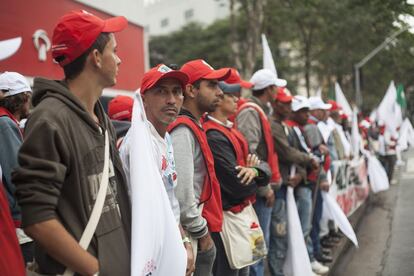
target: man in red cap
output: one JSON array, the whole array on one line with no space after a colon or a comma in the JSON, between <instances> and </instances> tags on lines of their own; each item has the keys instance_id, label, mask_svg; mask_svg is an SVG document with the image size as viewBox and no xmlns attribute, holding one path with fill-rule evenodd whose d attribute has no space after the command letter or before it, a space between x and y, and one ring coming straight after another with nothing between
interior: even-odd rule
<instances>
[{"instance_id":1,"label":"man in red cap","mask_svg":"<svg viewBox=\"0 0 414 276\"><path fill-rule=\"evenodd\" d=\"M226 79L230 73L229 69L214 70L205 60L197 59L188 62L181 67L181 71L187 74L189 79L184 92L184 100L183 107L176 121L169 127L174 149L174 155L178 177L178 183L176 191L176 195L180 204L181 214L181 223L184 229L188 231L193 241L193 247L196 251L196 266L194 275L210 275L216 254L216 250L211 235L219 235L222 225L222 212L220 188L215 172L213 156L209 147L205 133L200 122L202 115L207 112L211 112L215 110L223 93L219 87L218 81Z\"/></svg>"},{"instance_id":2,"label":"man in red cap","mask_svg":"<svg viewBox=\"0 0 414 276\"><path fill-rule=\"evenodd\" d=\"M116 82L120 58L116 55L117 44L113 33L123 30L127 25L127 20L123 17L116 17L106 20L101 19L85 11L69 12L61 18L54 30L52 42L52 56L62 66L65 76L64 80L56 81L39 78L34 79L33 100L34 110L27 121L24 141L19 154L19 165L12 178L17 187L16 195L22 210L22 225L27 234L35 240L35 247L36 273L55 275L70 271L82 275L130 275L131 207L122 166L115 144L115 132L98 99L102 94L104 88L113 86Z\"/></svg>"},{"instance_id":3,"label":"man in red cap","mask_svg":"<svg viewBox=\"0 0 414 276\"><path fill-rule=\"evenodd\" d=\"M309 153L301 151L299 139L293 129L285 122L290 116L292 112L292 102L293 98L287 88L278 88L278 92L275 101L272 105L273 109L273 113L271 125L272 129L272 134L275 146L275 150L278 155L279 167L283 182L280 188L276 193L276 200L272 210L271 221L270 241L268 257L269 267L271 275L284 275L283 268L287 252L287 213L286 202L287 186L295 188L299 185L306 186L307 169L318 167L318 163L313 159Z\"/></svg>"},{"instance_id":4,"label":"man in red cap","mask_svg":"<svg viewBox=\"0 0 414 276\"><path fill-rule=\"evenodd\" d=\"M151 134L155 156L155 160L158 160L158 169L162 178L170 203L171 207L182 236L183 244L187 251L187 270L186 275L191 275L194 270L194 259L193 250L189 239L180 224L180 206L175 194L178 178L175 166L174 153L171 138L167 130L168 126L176 119L183 103L183 91L187 83L188 79L186 74L178 70L174 70L163 64L159 64L144 74L140 90L149 127ZM134 142L128 133L123 140L120 152L128 182L130 177L130 168L129 163L131 148Z\"/></svg>"}]
</instances>

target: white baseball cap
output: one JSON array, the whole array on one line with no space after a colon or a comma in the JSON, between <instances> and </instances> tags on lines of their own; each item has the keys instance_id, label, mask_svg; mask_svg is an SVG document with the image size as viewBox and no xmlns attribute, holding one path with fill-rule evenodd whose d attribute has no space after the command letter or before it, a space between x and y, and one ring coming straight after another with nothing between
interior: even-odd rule
<instances>
[{"instance_id":1,"label":"white baseball cap","mask_svg":"<svg viewBox=\"0 0 414 276\"><path fill-rule=\"evenodd\" d=\"M270 86L273 85L280 87L285 87L287 83L287 81L283 79L279 79L276 75L275 73L268 69L261 69L257 71L256 71L251 78L250 81L253 85L252 89L255 90L260 90Z\"/></svg>"},{"instance_id":2,"label":"white baseball cap","mask_svg":"<svg viewBox=\"0 0 414 276\"><path fill-rule=\"evenodd\" d=\"M332 105L331 104L327 104L323 102L323 100L319 97L311 97L309 98L310 110L314 110L318 109L327 110L331 109Z\"/></svg>"},{"instance_id":3,"label":"white baseball cap","mask_svg":"<svg viewBox=\"0 0 414 276\"><path fill-rule=\"evenodd\" d=\"M28 92L32 93L32 90L29 84L24 76L18 73L14 72L5 72L1 74L0 75L0 90L4 90L4 97L7 97L19 94L20 93Z\"/></svg>"},{"instance_id":4,"label":"white baseball cap","mask_svg":"<svg viewBox=\"0 0 414 276\"><path fill-rule=\"evenodd\" d=\"M292 101L291 108L293 112L299 111L301 109L308 108L309 110L310 106L308 98L300 95L297 95L293 97Z\"/></svg>"}]
</instances>

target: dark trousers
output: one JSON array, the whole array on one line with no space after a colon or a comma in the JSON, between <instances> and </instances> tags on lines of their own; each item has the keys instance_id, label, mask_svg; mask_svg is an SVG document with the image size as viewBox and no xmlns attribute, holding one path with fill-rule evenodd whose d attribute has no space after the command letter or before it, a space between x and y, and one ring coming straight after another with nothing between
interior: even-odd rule
<instances>
[{"instance_id":1,"label":"dark trousers","mask_svg":"<svg viewBox=\"0 0 414 276\"><path fill-rule=\"evenodd\" d=\"M212 233L212 235L211 235L216 247L216 257L213 268L213 275L216 276L248 276L249 274L249 268L248 266L241 269L232 269L229 264L225 250L223 242L221 238L220 233Z\"/></svg>"},{"instance_id":2,"label":"dark trousers","mask_svg":"<svg viewBox=\"0 0 414 276\"><path fill-rule=\"evenodd\" d=\"M393 176L395 164L397 159L396 155L381 155L380 154L379 159L385 170L387 174L389 181L391 181Z\"/></svg>"},{"instance_id":3,"label":"dark trousers","mask_svg":"<svg viewBox=\"0 0 414 276\"><path fill-rule=\"evenodd\" d=\"M315 204L313 217L312 224L312 229L310 234L312 241L313 247L313 251L314 255L322 254L321 253L321 249L319 233L320 233L320 221L322 217L323 207L323 201L320 188L318 189L316 197L316 204Z\"/></svg>"},{"instance_id":4,"label":"dark trousers","mask_svg":"<svg viewBox=\"0 0 414 276\"><path fill-rule=\"evenodd\" d=\"M26 264L29 262L33 262L34 256L34 242L29 242L25 243L20 245L20 246L24 260L25 264Z\"/></svg>"}]
</instances>

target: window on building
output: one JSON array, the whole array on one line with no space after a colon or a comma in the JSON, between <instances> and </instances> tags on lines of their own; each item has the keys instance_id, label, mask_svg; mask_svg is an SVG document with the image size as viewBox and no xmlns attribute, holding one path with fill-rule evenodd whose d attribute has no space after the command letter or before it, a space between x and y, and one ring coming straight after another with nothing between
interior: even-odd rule
<instances>
[{"instance_id":1,"label":"window on building","mask_svg":"<svg viewBox=\"0 0 414 276\"><path fill-rule=\"evenodd\" d=\"M190 10L186 10L184 13L185 20L190 20L194 15L194 11L193 9L188 9Z\"/></svg>"},{"instance_id":2,"label":"window on building","mask_svg":"<svg viewBox=\"0 0 414 276\"><path fill-rule=\"evenodd\" d=\"M163 18L165 19L161 20L161 27L167 27L169 24L169 19L167 18Z\"/></svg>"}]
</instances>

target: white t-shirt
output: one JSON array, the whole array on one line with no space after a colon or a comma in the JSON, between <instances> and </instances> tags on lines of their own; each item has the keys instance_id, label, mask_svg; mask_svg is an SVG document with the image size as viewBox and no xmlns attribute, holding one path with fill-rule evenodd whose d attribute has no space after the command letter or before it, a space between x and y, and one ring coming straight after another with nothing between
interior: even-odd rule
<instances>
[{"instance_id":1,"label":"white t-shirt","mask_svg":"<svg viewBox=\"0 0 414 276\"><path fill-rule=\"evenodd\" d=\"M150 129L155 157L160 162L157 162L159 171L163 181L177 224L180 222L180 206L175 194L174 190L177 185L177 176L173 152L173 148L170 136L167 132L164 138L162 138L151 123L147 120ZM130 177L130 170L128 162L130 153L130 146L132 142L129 135L129 131L122 141L120 149L120 155L123 162L123 165L127 180L129 191L131 190L129 181Z\"/></svg>"}]
</instances>

